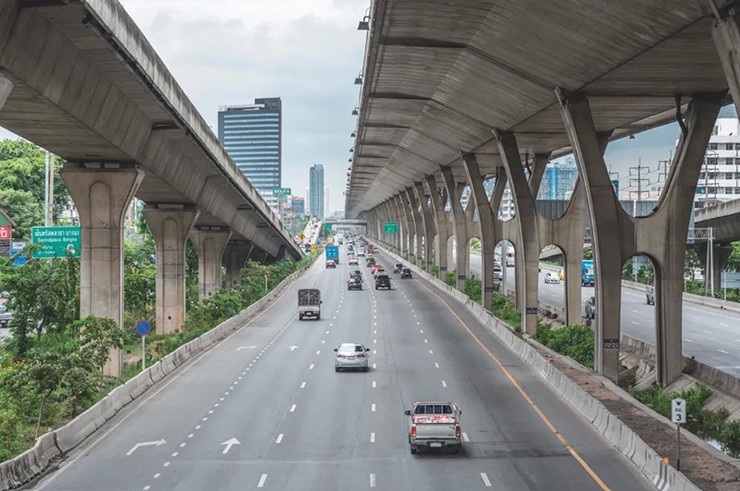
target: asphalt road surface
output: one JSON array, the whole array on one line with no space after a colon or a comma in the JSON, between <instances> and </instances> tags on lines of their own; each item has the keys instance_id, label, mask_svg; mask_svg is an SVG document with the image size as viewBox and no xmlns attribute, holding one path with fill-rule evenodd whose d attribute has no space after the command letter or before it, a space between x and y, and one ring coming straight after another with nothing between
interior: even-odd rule
<instances>
[{"instance_id":1,"label":"asphalt road surface","mask_svg":"<svg viewBox=\"0 0 740 491\"><path fill-rule=\"evenodd\" d=\"M526 364L505 348L460 305L418 280L402 280L392 274L393 290L379 292L369 287L369 269L362 267L366 288L362 291L345 291L349 269L343 247L339 268L325 271L320 260L265 313L191 364L164 385L154 387L136 404L62 464L61 468L38 484L36 490L239 490L252 489L301 490L380 489L384 490L567 489L653 489L634 467L557 396ZM460 455L427 452L414 457L409 451L403 411L417 400L456 401L462 408L463 451ZM361 342L372 349L369 372L334 372L333 348L344 342ZM296 288L315 286L323 290L322 320L301 322L296 319ZM521 394L503 370L522 387ZM388 267L393 262L381 255L381 261ZM542 415L524 398L525 392Z\"/></svg>"},{"instance_id":2,"label":"asphalt road surface","mask_svg":"<svg viewBox=\"0 0 740 491\"><path fill-rule=\"evenodd\" d=\"M685 356L694 356L698 361L740 377L740 314L702 305L684 302L683 307L683 351ZM629 288L622 288L621 327L623 332L632 337L655 345L655 307L646 303L645 292ZM559 308L564 308L564 295L565 281L558 284L544 284L544 274L550 270L543 266L540 276L538 289L540 302ZM470 255L470 273L481 276L481 259L479 255ZM514 267L507 268L506 287L507 291L513 291L515 282ZM594 287L582 287L582 308L588 298L595 295Z\"/></svg>"}]
</instances>

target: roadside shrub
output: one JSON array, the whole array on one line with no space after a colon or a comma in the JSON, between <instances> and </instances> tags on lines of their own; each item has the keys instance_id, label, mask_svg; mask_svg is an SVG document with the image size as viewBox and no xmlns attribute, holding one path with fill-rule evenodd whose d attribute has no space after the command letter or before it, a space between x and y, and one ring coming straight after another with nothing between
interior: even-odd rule
<instances>
[{"instance_id":1,"label":"roadside shrub","mask_svg":"<svg viewBox=\"0 0 740 491\"><path fill-rule=\"evenodd\" d=\"M480 304L481 302L481 282L479 279L469 277L465 279L463 292L476 302Z\"/></svg>"},{"instance_id":2,"label":"roadside shrub","mask_svg":"<svg viewBox=\"0 0 740 491\"><path fill-rule=\"evenodd\" d=\"M521 312L517 310L512 300L505 296L501 295L494 295L492 302L492 311L494 315L513 327L516 332L521 332Z\"/></svg>"},{"instance_id":3,"label":"roadside shrub","mask_svg":"<svg viewBox=\"0 0 740 491\"><path fill-rule=\"evenodd\" d=\"M456 280L457 274L455 270L453 270L447 272L445 280L448 286L456 287Z\"/></svg>"},{"instance_id":4,"label":"roadside shrub","mask_svg":"<svg viewBox=\"0 0 740 491\"><path fill-rule=\"evenodd\" d=\"M587 367L593 368L594 356L594 333L589 327L581 325L574 325L557 328L553 328L547 325L538 323L536 333L536 339L544 345L556 352L562 354Z\"/></svg>"}]
</instances>

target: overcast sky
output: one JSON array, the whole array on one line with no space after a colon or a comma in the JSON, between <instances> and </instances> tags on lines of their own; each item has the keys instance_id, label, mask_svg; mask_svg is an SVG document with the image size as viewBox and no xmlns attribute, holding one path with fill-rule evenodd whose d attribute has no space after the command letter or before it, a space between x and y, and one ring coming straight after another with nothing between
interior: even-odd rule
<instances>
[{"instance_id":1,"label":"overcast sky","mask_svg":"<svg viewBox=\"0 0 740 491\"><path fill-rule=\"evenodd\" d=\"M261 97L281 97L283 102L283 186L292 188L294 194L305 196L310 166L314 163L324 164L326 185L330 190L330 212L344 208L344 191L351 139L356 119L350 112L357 103L360 88L352 83L362 68L366 33L356 30L357 23L365 14L369 0L120 0L203 116L216 132L218 106L223 105L248 104ZM610 144L606 156L612 170L620 173L623 189L627 184L628 168L642 158L643 164L655 168L659 160L668 159L678 131L675 124L639 135L633 140L624 140Z\"/></svg>"}]
</instances>

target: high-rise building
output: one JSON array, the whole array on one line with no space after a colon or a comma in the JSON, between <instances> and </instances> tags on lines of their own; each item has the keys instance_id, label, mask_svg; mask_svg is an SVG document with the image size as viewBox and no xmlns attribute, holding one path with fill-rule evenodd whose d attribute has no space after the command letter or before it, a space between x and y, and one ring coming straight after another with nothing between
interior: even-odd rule
<instances>
[{"instance_id":1,"label":"high-rise building","mask_svg":"<svg viewBox=\"0 0 740 491\"><path fill-rule=\"evenodd\" d=\"M547 166L544 173L537 199L546 200L565 200L567 193L572 191L579 176L578 170L575 161L572 157L568 157L564 163L553 163Z\"/></svg>"},{"instance_id":2,"label":"high-rise building","mask_svg":"<svg viewBox=\"0 0 740 491\"><path fill-rule=\"evenodd\" d=\"M291 207L293 211L296 215L301 216L305 215L305 198L299 196L291 196Z\"/></svg>"},{"instance_id":3,"label":"high-rise building","mask_svg":"<svg viewBox=\"0 0 740 491\"><path fill-rule=\"evenodd\" d=\"M329 188L325 187L324 190L324 210L325 216L332 216L331 214L330 199L330 193Z\"/></svg>"},{"instance_id":4,"label":"high-rise building","mask_svg":"<svg viewBox=\"0 0 740 491\"><path fill-rule=\"evenodd\" d=\"M310 168L309 185L309 197L310 215L320 219L324 218L324 169L322 164L315 164Z\"/></svg>"},{"instance_id":5,"label":"high-rise building","mask_svg":"<svg viewBox=\"0 0 740 491\"><path fill-rule=\"evenodd\" d=\"M252 105L220 106L218 116L218 139L239 168L270 206L277 209L277 198L272 196L272 189L281 187L281 137L282 115L280 98L257 98Z\"/></svg>"},{"instance_id":6,"label":"high-rise building","mask_svg":"<svg viewBox=\"0 0 740 491\"><path fill-rule=\"evenodd\" d=\"M695 201L711 203L740 199L740 124L734 105L724 106L720 112L708 145L703 166L698 179Z\"/></svg>"}]
</instances>

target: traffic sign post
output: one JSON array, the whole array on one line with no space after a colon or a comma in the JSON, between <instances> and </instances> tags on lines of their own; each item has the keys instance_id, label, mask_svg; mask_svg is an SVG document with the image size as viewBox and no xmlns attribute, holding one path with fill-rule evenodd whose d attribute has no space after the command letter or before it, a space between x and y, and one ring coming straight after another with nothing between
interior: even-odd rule
<instances>
[{"instance_id":1,"label":"traffic sign post","mask_svg":"<svg viewBox=\"0 0 740 491\"><path fill-rule=\"evenodd\" d=\"M384 225L384 233L387 234L397 234L398 232L398 223L396 222L385 222Z\"/></svg>"},{"instance_id":2,"label":"traffic sign post","mask_svg":"<svg viewBox=\"0 0 740 491\"><path fill-rule=\"evenodd\" d=\"M676 470L680 472L680 425L686 423L686 401L683 399L677 398L672 400L671 405L671 410L672 422L676 423L677 431Z\"/></svg>"},{"instance_id":3,"label":"traffic sign post","mask_svg":"<svg viewBox=\"0 0 740 491\"><path fill-rule=\"evenodd\" d=\"M272 191L272 195L275 196L287 196L292 194L292 189L290 188L273 188Z\"/></svg>"},{"instance_id":4,"label":"traffic sign post","mask_svg":"<svg viewBox=\"0 0 740 491\"><path fill-rule=\"evenodd\" d=\"M324 226L324 230L327 231L331 231L332 229L332 224L330 223L325 223Z\"/></svg>"},{"instance_id":5,"label":"traffic sign post","mask_svg":"<svg viewBox=\"0 0 740 491\"><path fill-rule=\"evenodd\" d=\"M141 336L142 344L142 371L144 371L146 366L145 363L146 345L145 341L146 337L151 331L151 326L149 322L145 320L139 320L136 324L135 329L137 333Z\"/></svg>"},{"instance_id":6,"label":"traffic sign post","mask_svg":"<svg viewBox=\"0 0 740 491\"><path fill-rule=\"evenodd\" d=\"M67 257L67 253L71 253L75 257L79 257L81 246L81 228L78 226L57 226L53 227L32 227L32 242L35 244L42 244L44 248L34 251L33 256L37 258L63 258Z\"/></svg>"}]
</instances>

